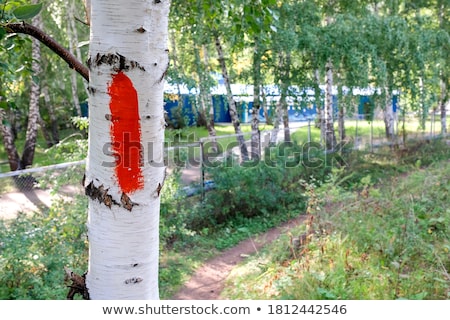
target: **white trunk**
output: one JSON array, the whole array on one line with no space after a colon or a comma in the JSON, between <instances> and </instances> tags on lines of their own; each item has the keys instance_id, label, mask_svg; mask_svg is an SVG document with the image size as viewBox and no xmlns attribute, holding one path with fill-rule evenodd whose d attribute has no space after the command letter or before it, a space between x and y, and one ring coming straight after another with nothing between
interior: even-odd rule
<instances>
[{"instance_id":1,"label":"white trunk","mask_svg":"<svg viewBox=\"0 0 450 320\"><path fill-rule=\"evenodd\" d=\"M89 68L90 72L89 107L90 125L87 170L84 184L89 198L88 234L89 242L89 270L85 281L91 299L131 299L135 300L150 299L159 299L158 278L160 192L164 182L163 145L165 121L163 111L163 81L168 65L168 55L167 44L169 1L107 0L92 0Z\"/></svg>"},{"instance_id":2,"label":"white trunk","mask_svg":"<svg viewBox=\"0 0 450 320\"><path fill-rule=\"evenodd\" d=\"M386 94L385 104L384 117L385 127L386 137L389 141L393 142L395 131L394 132L395 126L395 118L392 101L392 96L388 89L385 90Z\"/></svg>"},{"instance_id":3,"label":"white trunk","mask_svg":"<svg viewBox=\"0 0 450 320\"><path fill-rule=\"evenodd\" d=\"M326 65L326 89L325 110L324 114L325 118L325 138L326 150L334 150L336 143L336 139L334 129L334 121L333 98L333 94L332 90L333 86L333 64L330 59Z\"/></svg>"}]
</instances>

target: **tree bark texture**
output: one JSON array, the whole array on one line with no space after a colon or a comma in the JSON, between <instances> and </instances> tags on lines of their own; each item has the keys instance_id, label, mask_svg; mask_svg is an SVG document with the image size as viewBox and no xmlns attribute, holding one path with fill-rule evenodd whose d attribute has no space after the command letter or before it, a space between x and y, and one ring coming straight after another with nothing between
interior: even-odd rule
<instances>
[{"instance_id":1,"label":"tree bark texture","mask_svg":"<svg viewBox=\"0 0 450 320\"><path fill-rule=\"evenodd\" d=\"M241 160L245 161L249 159L248 152L244 137L241 130L240 123L237 111L237 104L232 94L230 81L227 69L224 55L222 47L219 36L217 34L215 37L215 43L218 56L219 63L221 67L227 94L227 98L229 107L229 111L232 123L234 127L235 132L238 136L237 135L237 139L241 153Z\"/></svg>"},{"instance_id":2,"label":"tree bark texture","mask_svg":"<svg viewBox=\"0 0 450 320\"><path fill-rule=\"evenodd\" d=\"M32 165L34 157L38 131L39 107L39 100L41 91L40 87L41 65L41 50L40 41L34 38L32 40L32 72L29 107L28 116L28 120L25 144L21 159L23 168L25 168ZM40 14L33 18L33 24L37 26L40 30L42 27L42 20Z\"/></svg>"},{"instance_id":3,"label":"tree bark texture","mask_svg":"<svg viewBox=\"0 0 450 320\"><path fill-rule=\"evenodd\" d=\"M326 65L326 87L325 110L325 146L327 151L333 151L336 146L336 140L334 128L334 121L333 98L333 63L329 60Z\"/></svg>"},{"instance_id":4,"label":"tree bark texture","mask_svg":"<svg viewBox=\"0 0 450 320\"><path fill-rule=\"evenodd\" d=\"M164 78L169 64L168 49L168 19L170 0L116 0L92 0L90 48L88 64L90 69L89 102L90 107L89 146L86 174L84 181L85 191L89 198L88 227L89 249L89 267L86 279L86 284L91 299L138 300L159 299L158 278L160 193L164 185L165 171L163 156L164 129L163 90Z\"/></svg>"}]
</instances>

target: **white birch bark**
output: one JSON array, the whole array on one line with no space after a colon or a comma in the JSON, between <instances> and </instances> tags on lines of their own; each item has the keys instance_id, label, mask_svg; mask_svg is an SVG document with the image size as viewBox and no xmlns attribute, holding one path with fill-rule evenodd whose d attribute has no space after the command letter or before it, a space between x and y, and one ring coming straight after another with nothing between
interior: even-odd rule
<instances>
[{"instance_id":1,"label":"white birch bark","mask_svg":"<svg viewBox=\"0 0 450 320\"><path fill-rule=\"evenodd\" d=\"M325 111L325 142L327 151L333 151L336 145L336 140L334 128L334 119L333 112L334 114L333 105L333 94L332 90L333 86L333 64L330 59L326 65L326 88Z\"/></svg>"},{"instance_id":2,"label":"white birch bark","mask_svg":"<svg viewBox=\"0 0 450 320\"><path fill-rule=\"evenodd\" d=\"M386 137L389 141L393 143L394 142L395 134L395 118L392 101L392 95L390 91L386 87L385 92L385 104L384 117L385 127Z\"/></svg>"},{"instance_id":3,"label":"white birch bark","mask_svg":"<svg viewBox=\"0 0 450 320\"><path fill-rule=\"evenodd\" d=\"M445 81L441 78L440 83L441 92L440 97L440 102L439 100L441 119L440 117L441 123L441 133L444 137L447 133L447 124L446 120L447 116L447 112L446 108L448 103L448 99L446 99L447 95L448 95Z\"/></svg>"},{"instance_id":4,"label":"white birch bark","mask_svg":"<svg viewBox=\"0 0 450 320\"><path fill-rule=\"evenodd\" d=\"M163 160L163 144L165 124L163 110L163 80L168 64L168 26L169 0L115 0L92 0L91 20L90 55L89 61L90 73L89 104L90 108L89 149L86 177L84 183L89 200L88 230L89 246L89 268L86 280L86 285L91 299L132 299L137 300L148 299L159 300L158 277L160 191L164 181L165 171ZM118 162L111 151L111 130L113 123L117 124L124 119L111 117L110 103L111 98L107 91L114 78L111 78L119 72L123 72L131 81L137 93L141 141L131 141L131 147L142 146L142 178L137 189L126 193L118 182L117 172L115 168ZM136 178L130 174L130 181Z\"/></svg>"}]
</instances>

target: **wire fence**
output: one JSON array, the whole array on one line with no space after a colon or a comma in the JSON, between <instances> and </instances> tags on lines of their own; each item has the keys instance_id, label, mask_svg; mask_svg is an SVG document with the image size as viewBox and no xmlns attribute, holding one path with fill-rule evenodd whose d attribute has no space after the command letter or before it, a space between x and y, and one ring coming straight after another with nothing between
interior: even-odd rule
<instances>
[{"instance_id":1,"label":"wire fence","mask_svg":"<svg viewBox=\"0 0 450 320\"><path fill-rule=\"evenodd\" d=\"M74 196L84 194L84 190L81 184L85 169L85 160L74 162L66 163L12 172L0 173L0 218L9 218L21 211L26 212L39 210L50 206L55 197L64 197L69 199ZM175 171L181 172L181 181L185 186L185 192L188 196L207 189L210 183L205 175L205 170L209 166L227 159L239 163L243 160L242 151L237 138L241 136L249 153L250 158L254 157L255 152L252 148L252 132L245 132L239 135L233 134L214 137L201 138L194 142L180 142L175 146L169 146L165 148L165 163L169 174ZM400 146L409 139L421 139L440 136L440 120L429 121L427 126L421 130L417 130L408 118L396 119L395 126L395 140L386 138L384 121L368 121L360 116L345 120L345 144L355 149L373 152L378 146L395 143ZM263 155L264 151L270 146L285 142L287 138L298 144L314 143L319 148L324 148L324 138L316 127L316 122L312 119L306 122L291 123L289 130L282 127L277 130L270 130L257 132L258 139L257 152L258 157Z\"/></svg>"}]
</instances>

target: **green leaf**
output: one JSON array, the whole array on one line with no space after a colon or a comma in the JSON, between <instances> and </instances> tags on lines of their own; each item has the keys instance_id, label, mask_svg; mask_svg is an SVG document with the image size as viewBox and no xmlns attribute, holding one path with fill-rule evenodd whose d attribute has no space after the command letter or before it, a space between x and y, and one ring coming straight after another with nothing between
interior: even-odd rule
<instances>
[{"instance_id":1,"label":"green leaf","mask_svg":"<svg viewBox=\"0 0 450 320\"><path fill-rule=\"evenodd\" d=\"M38 3L38 4L27 5L21 6L17 8L13 11L14 16L18 19L21 20L30 19L38 15L42 8L42 3Z\"/></svg>"},{"instance_id":2,"label":"green leaf","mask_svg":"<svg viewBox=\"0 0 450 320\"><path fill-rule=\"evenodd\" d=\"M6 32L5 28L0 27L0 40L2 40L6 34Z\"/></svg>"}]
</instances>

